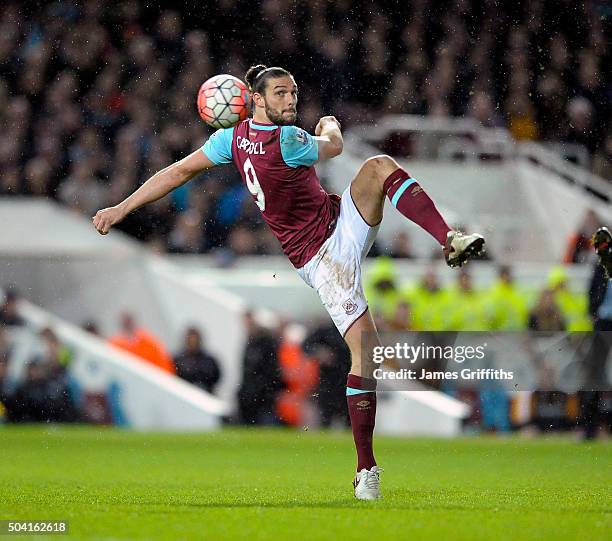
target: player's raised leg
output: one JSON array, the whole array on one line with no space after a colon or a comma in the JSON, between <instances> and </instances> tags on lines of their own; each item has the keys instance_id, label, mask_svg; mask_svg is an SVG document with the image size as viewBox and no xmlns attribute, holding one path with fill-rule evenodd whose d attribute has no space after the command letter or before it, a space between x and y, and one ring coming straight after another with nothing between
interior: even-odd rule
<instances>
[{"instance_id":1,"label":"player's raised leg","mask_svg":"<svg viewBox=\"0 0 612 541\"><path fill-rule=\"evenodd\" d=\"M391 157L380 154L365 161L350 186L351 198L364 221L371 226L376 226L382 221L385 198L387 196L401 214L417 224L433 236L443 248L447 263L451 266L460 266L470 257L482 251L485 240L479 235L465 235L451 229L421 186ZM373 348L381 344L371 314L366 310L345 333L344 337L351 351L352 365L347 380L347 402L357 454L357 472L355 480L355 496L360 499L377 499L380 494L380 470L376 463L373 450L373 435L376 413L376 381L373 375L376 366L372 359Z\"/></svg>"},{"instance_id":2,"label":"player's raised leg","mask_svg":"<svg viewBox=\"0 0 612 541\"><path fill-rule=\"evenodd\" d=\"M378 224L382 220L385 195L401 214L421 227L435 238L443 249L447 264L452 267L460 266L473 256L482 253L484 246L484 238L477 234L466 235L449 227L431 199L418 182L402 169L394 159L386 155L379 155L366 160L351 184L351 195L355 204L365 221L372 225Z\"/></svg>"},{"instance_id":3,"label":"player's raised leg","mask_svg":"<svg viewBox=\"0 0 612 541\"><path fill-rule=\"evenodd\" d=\"M379 498L380 494L380 473L382 469L377 466L373 450L373 433L375 425L376 409L376 381L373 376L374 369L377 365L373 362L372 355L374 346L381 345L371 313L367 309L362 316L354 322L345 334L344 338L351 352L351 368L347 380L347 401L352 430L357 453L357 473L354 481L355 495L358 499L371 500Z\"/></svg>"}]
</instances>

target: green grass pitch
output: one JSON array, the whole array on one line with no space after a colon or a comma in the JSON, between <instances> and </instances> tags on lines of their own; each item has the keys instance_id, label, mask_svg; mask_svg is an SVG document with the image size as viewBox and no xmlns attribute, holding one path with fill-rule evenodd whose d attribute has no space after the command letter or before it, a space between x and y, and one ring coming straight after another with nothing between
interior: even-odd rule
<instances>
[{"instance_id":1,"label":"green grass pitch","mask_svg":"<svg viewBox=\"0 0 612 541\"><path fill-rule=\"evenodd\" d=\"M252 429L229 429L207 434L152 434L91 427L24 427L0 426L0 519L70 520L70 536L53 535L46 539L147 540L362 540L581 540L609 539L612 531L612 445L602 442L587 444L552 438L529 440L510 438L480 437L449 440L378 438L376 451L383 473L384 500L361 503L353 499L351 483L355 459L350 433ZM15 539L44 539L19 535Z\"/></svg>"}]
</instances>

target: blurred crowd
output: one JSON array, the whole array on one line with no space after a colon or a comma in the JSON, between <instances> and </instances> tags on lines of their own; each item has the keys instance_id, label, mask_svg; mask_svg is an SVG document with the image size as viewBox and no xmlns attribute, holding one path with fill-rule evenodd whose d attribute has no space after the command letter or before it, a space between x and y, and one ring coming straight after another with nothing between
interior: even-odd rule
<instances>
[{"instance_id":1,"label":"blurred crowd","mask_svg":"<svg viewBox=\"0 0 612 541\"><path fill-rule=\"evenodd\" d=\"M596 173L612 179L611 84L610 23L612 15L608 2L561 0L494 1L490 0L453 0L442 10L435 0L375 1L222 0L195 4L179 13L170 2L59 0L47 3L8 0L0 13L0 119L5 128L0 136L0 194L49 196L85 215L125 197L154 172L201 146L210 132L197 117L194 98L201 82L220 71L241 76L251 63L279 64L294 72L300 88L300 123L311 131L321 115L334 113L346 126L358 121L369 121L382 113L408 113L440 117L469 116L485 126L507 126L516 138L578 143L588 148ZM277 253L279 248L233 169L224 168L205 174L161 201L131 215L120 227L160 251L199 253L217 250L223 256Z\"/></svg>"},{"instance_id":2,"label":"blurred crowd","mask_svg":"<svg viewBox=\"0 0 612 541\"><path fill-rule=\"evenodd\" d=\"M439 118L465 116L487 127L507 127L515 138L584 145L596 173L612 181L612 102L611 7L603 0L454 0L443 7L433 0L333 0L224 0L195 3L179 12L171 1L58 0L49 2L8 0L0 12L0 144L0 196L47 196L86 216L125 197L153 173L202 145L211 132L196 115L195 98L200 83L222 71L242 76L251 63L279 64L294 73L300 89L299 123L311 132L320 116L334 113L345 126L373 120L381 114L409 113ZM562 267L552 270L545 289L530 292L514 281L511 268L500 268L496 283L477 289L469 272L460 272L455 284L442 286L433 270L409 285L399 281L391 259L379 259L367 277L367 296L381 330L590 330L596 320L612 321L611 298L592 285L590 296L572 291ZM243 357L245 385L238 389L236 422L297 425L346 423L345 376L349 365L348 350L327 320L298 338L286 322L273 331L260 327L249 313L244 318L250 336ZM199 177L157 203L134 213L119 227L159 252L192 253L214 252L225 261L241 255L279 253L279 247L232 167L223 167ZM10 291L0 311L0 400L10 420L110 421L96 397L82 397L69 374L73 355L50 328L40 332L38 353L26 362L22 376L14 380L9 372L10 344L2 329L24 326ZM186 329L183 350L173 354L129 314L122 315L119 334L104 339L213 393L222 376L217 360L207 350L203 333L197 328ZM568 249L566 262L583 263L596 218L587 216ZM408 235L402 232L385 253L393 257L413 257ZM479 397L481 412L493 400ZM541 405L558 399L545 395ZM573 410L566 400L560 409ZM97 334L95 322L86 328Z\"/></svg>"},{"instance_id":3,"label":"blurred crowd","mask_svg":"<svg viewBox=\"0 0 612 541\"><path fill-rule=\"evenodd\" d=\"M429 268L417 282L404 283L400 281L393 260L389 258L378 258L371 267L366 280L366 296L379 329L383 331L518 331L522 330L549 331L592 331L592 316L589 312L589 300L583 291L570 289L566 269L562 266L553 267L549 274L546 286L542 289L527 288L514 280L512 269L508 266L499 267L497 280L483 288L475 287L470 271L464 268L459 271L455 282L442 286L435 270Z\"/></svg>"},{"instance_id":4,"label":"blurred crowd","mask_svg":"<svg viewBox=\"0 0 612 541\"><path fill-rule=\"evenodd\" d=\"M0 420L7 418L14 422L69 422L77 419L77 413L72 396L68 374L66 368L71 360L71 353L60 341L51 328L45 328L39 333L40 345L38 351L26 365L24 372L20 378L14 380L9 372L11 353L11 346L5 330L5 323L0 323ZM13 319L11 325L23 325L21 321Z\"/></svg>"},{"instance_id":5,"label":"blurred crowd","mask_svg":"<svg viewBox=\"0 0 612 541\"><path fill-rule=\"evenodd\" d=\"M50 326L36 332L19 313L19 295L15 289L7 288L4 297L4 301L0 307L0 420L5 419L12 422L83 422L124 424L123 415L116 399L116 384L112 383L106 388L94 391L82 388L71 370L75 353L62 341ZM133 314L125 313L120 316L118 333L107 338L101 335L95 322L86 322L82 329L115 347L128 352L148 363L170 374L175 375L212 394L221 378L221 370L217 359L207 351L203 335L199 329L192 326L185 329L183 346L172 356L160 339L137 322ZM14 351L15 345L20 342L18 334L23 331L30 337L29 355L23 359L23 352Z\"/></svg>"},{"instance_id":6,"label":"blurred crowd","mask_svg":"<svg viewBox=\"0 0 612 541\"><path fill-rule=\"evenodd\" d=\"M530 290L515 281L510 267L499 267L498 279L482 288L476 288L469 273L461 271L455 284L441 285L432 269L416 282L404 283L399 280L392 259L379 258L365 279L371 310L381 331L569 331L612 330L612 290L600 267L596 265L588 295L571 289L564 266L553 267L543 290ZM297 427L348 427L348 415L345 396L346 376L351 366L350 351L327 316L304 327L283 319L276 327L262 326L252 312L246 312L244 321L247 337L242 357L241 385L236 389L236 411L225 421L245 425L285 425ZM9 369L12 354L8 331L26 327L26 322L18 313L19 296L10 288L0 309L0 417L12 422L67 421L122 424L124 420L114 397L118 390L112 385L102 391L90 392L81 388L70 369L75 356L50 327L38 332L36 353L22 363L22 372ZM457 389L433 384L435 388L454 395L471 406L471 414L465 422L465 430L506 432L512 430L541 431L578 429L588 438L596 437L602 427L612 432L612 392L589 392L567 393L556 386L556 366L546 363L539 366L540 384L531 392L511 393L485 388ZM140 324L132 314L125 313L120 316L116 335L102 337L94 322L84 323L84 330L168 373L179 377L214 395L223 377L221 364L208 349L202 332L194 326L185 329L183 347L172 355L161 340ZM595 333L586 365L596 370L609 355L610 342ZM602 382L601 373L592 381Z\"/></svg>"}]
</instances>

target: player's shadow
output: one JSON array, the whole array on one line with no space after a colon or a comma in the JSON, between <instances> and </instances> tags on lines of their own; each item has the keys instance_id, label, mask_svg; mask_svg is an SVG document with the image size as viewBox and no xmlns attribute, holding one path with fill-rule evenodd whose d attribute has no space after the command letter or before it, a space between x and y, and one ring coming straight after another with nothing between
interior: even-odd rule
<instances>
[{"instance_id":1,"label":"player's shadow","mask_svg":"<svg viewBox=\"0 0 612 541\"><path fill-rule=\"evenodd\" d=\"M388 499L381 499L377 501L359 501L354 498L349 498L338 500L325 500L310 502L264 502L260 501L246 502L227 501L203 502L188 502L177 504L177 507L194 508L257 508L284 509L288 508L337 509L359 509L365 506L373 506L378 509L401 510L430 510L434 509L445 510L473 510L475 505L422 503L417 505L407 497L405 503L399 503L390 493ZM484 505L477 508L483 510L496 508L497 507Z\"/></svg>"},{"instance_id":2,"label":"player's shadow","mask_svg":"<svg viewBox=\"0 0 612 541\"><path fill-rule=\"evenodd\" d=\"M560 507L551 509L549 505L535 506L531 504L504 505L483 503L477 506L472 502L464 504L459 503L424 501L418 502L408 497L403 493L396 495L389 493L387 497L374 502L370 501L359 501L353 498L329 501L325 500L310 502L264 502L260 501L246 502L227 501L205 502L194 502L176 503L176 508L243 508L276 509L299 508L324 509L362 509L366 507L391 510L429 511L435 510L446 511L503 511L514 511L521 509L563 514L567 512L569 508ZM612 514L612 510L605 508L581 508L579 512L587 514ZM397 496L405 498L405 502L397 502Z\"/></svg>"},{"instance_id":3,"label":"player's shadow","mask_svg":"<svg viewBox=\"0 0 612 541\"><path fill-rule=\"evenodd\" d=\"M273 502L269 503L263 502L230 502L192 503L184 505L190 507L215 508L297 508L301 507L308 508L349 508L358 507L367 502L361 502L354 499L348 499L345 501L297 502ZM408 508L408 505L402 505L398 506L394 504L392 508L403 509ZM383 502L382 500L375 502L377 506Z\"/></svg>"},{"instance_id":4,"label":"player's shadow","mask_svg":"<svg viewBox=\"0 0 612 541\"><path fill-rule=\"evenodd\" d=\"M405 505L385 505L383 500L375 502L364 502L348 499L345 501L332 501L310 502L306 503L302 502L277 502L272 503L254 502L250 503L244 502L237 502L191 503L179 505L179 507L202 508L248 508L271 509L304 508L319 509L342 509L361 508L365 505L370 505L374 504L376 508L380 508L398 510L415 509L415 506Z\"/></svg>"}]
</instances>

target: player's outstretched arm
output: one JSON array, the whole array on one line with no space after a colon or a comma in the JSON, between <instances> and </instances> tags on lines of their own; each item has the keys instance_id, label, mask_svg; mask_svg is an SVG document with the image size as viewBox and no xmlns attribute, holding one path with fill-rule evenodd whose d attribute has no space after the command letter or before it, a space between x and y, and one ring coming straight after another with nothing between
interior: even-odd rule
<instances>
[{"instance_id":1,"label":"player's outstretched arm","mask_svg":"<svg viewBox=\"0 0 612 541\"><path fill-rule=\"evenodd\" d=\"M341 154L343 150L343 141L340 124L334 116L325 116L320 119L315 129L315 136L318 146L318 160L320 161L333 158Z\"/></svg>"},{"instance_id":2,"label":"player's outstretched arm","mask_svg":"<svg viewBox=\"0 0 612 541\"><path fill-rule=\"evenodd\" d=\"M160 199L176 188L182 185L204 170L216 166L201 150L197 150L188 156L157 172L122 202L114 206L99 210L93 218L93 224L97 231L103 235L107 234L112 226L122 221L128 214L145 205Z\"/></svg>"}]
</instances>

